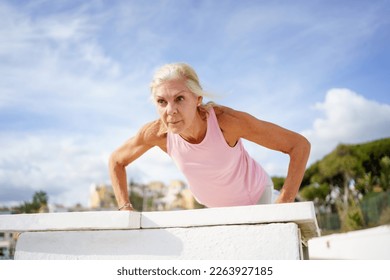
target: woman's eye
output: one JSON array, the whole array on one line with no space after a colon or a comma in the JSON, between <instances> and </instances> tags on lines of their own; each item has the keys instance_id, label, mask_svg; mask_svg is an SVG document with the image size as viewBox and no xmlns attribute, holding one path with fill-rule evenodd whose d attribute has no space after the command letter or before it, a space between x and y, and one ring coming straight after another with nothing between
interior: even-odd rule
<instances>
[{"instance_id":1,"label":"woman's eye","mask_svg":"<svg viewBox=\"0 0 390 280\"><path fill-rule=\"evenodd\" d=\"M163 105L167 102L166 101L162 99L158 99L157 102L158 104Z\"/></svg>"},{"instance_id":2,"label":"woman's eye","mask_svg":"<svg viewBox=\"0 0 390 280\"><path fill-rule=\"evenodd\" d=\"M183 96L179 96L179 98L178 96L176 100L179 101L183 101L184 99L184 97Z\"/></svg>"}]
</instances>

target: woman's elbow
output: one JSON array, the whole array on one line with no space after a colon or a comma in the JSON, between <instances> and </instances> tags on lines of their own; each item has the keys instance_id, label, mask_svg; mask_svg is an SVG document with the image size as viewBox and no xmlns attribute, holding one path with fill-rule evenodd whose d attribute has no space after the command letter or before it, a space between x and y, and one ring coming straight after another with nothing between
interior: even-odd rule
<instances>
[{"instance_id":1,"label":"woman's elbow","mask_svg":"<svg viewBox=\"0 0 390 280\"><path fill-rule=\"evenodd\" d=\"M296 134L296 137L294 142L293 140L291 147L287 153L291 157L295 157L293 158L299 157L304 158L308 158L310 153L311 147L311 143L303 136L299 134Z\"/></svg>"},{"instance_id":2,"label":"woman's elbow","mask_svg":"<svg viewBox=\"0 0 390 280\"><path fill-rule=\"evenodd\" d=\"M114 170L118 168L119 167L124 167L124 166L119 159L119 156L117 151L115 151L110 155L109 160L109 168L112 170Z\"/></svg>"},{"instance_id":3,"label":"woman's elbow","mask_svg":"<svg viewBox=\"0 0 390 280\"><path fill-rule=\"evenodd\" d=\"M309 157L311 149L311 144L308 139L301 135L300 146L299 144L300 149L307 159Z\"/></svg>"}]
</instances>

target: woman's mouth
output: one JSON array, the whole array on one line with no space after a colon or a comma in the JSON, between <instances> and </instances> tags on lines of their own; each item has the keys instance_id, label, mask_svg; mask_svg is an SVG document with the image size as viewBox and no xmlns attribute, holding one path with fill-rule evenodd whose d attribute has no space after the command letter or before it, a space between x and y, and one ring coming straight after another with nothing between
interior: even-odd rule
<instances>
[{"instance_id":1,"label":"woman's mouth","mask_svg":"<svg viewBox=\"0 0 390 280\"><path fill-rule=\"evenodd\" d=\"M181 122L182 121L170 121L172 122L168 122L168 124L173 125L175 125Z\"/></svg>"}]
</instances>

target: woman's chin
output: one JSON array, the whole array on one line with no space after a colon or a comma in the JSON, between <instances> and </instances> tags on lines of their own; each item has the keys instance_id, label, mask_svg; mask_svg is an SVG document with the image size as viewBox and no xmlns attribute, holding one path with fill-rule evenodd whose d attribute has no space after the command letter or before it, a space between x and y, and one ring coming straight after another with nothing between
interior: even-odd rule
<instances>
[{"instance_id":1,"label":"woman's chin","mask_svg":"<svg viewBox=\"0 0 390 280\"><path fill-rule=\"evenodd\" d=\"M175 124L168 124L168 129L171 133L176 134L180 134L183 130L183 128L181 124L179 123Z\"/></svg>"},{"instance_id":2,"label":"woman's chin","mask_svg":"<svg viewBox=\"0 0 390 280\"><path fill-rule=\"evenodd\" d=\"M169 131L174 134L180 134L182 130L177 128L168 128Z\"/></svg>"}]
</instances>

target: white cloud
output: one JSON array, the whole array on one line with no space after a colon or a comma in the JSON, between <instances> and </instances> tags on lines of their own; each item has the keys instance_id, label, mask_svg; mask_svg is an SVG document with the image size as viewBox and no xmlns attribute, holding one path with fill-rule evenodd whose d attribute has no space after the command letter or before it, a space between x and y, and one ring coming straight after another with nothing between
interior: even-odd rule
<instances>
[{"instance_id":1,"label":"white cloud","mask_svg":"<svg viewBox=\"0 0 390 280\"><path fill-rule=\"evenodd\" d=\"M327 92L324 102L315 104L315 109L322 111L325 117L315 119L312 129L302 132L312 143L311 161L317 160L334 149L338 143L350 143L350 144L374 140L381 138L390 137L390 104L381 104L373 100L369 100L358 94L348 89L332 89Z\"/></svg>"},{"instance_id":2,"label":"white cloud","mask_svg":"<svg viewBox=\"0 0 390 280\"><path fill-rule=\"evenodd\" d=\"M22 133L15 133L7 135L1 135L0 140L0 144L2 148L2 152L0 156L0 184L2 187L2 192L6 192L6 189L13 189L14 194L22 189L31 191L26 193L23 200L30 200L32 191L43 190L49 194L51 202L63 203L68 205L77 202L86 203L88 187L92 182L103 182L107 181L107 169L108 149L103 147L110 147L104 139L97 139L83 135L59 135L55 133L39 133L35 132L34 134ZM67 195L69 192L79 194L71 198Z\"/></svg>"}]
</instances>

